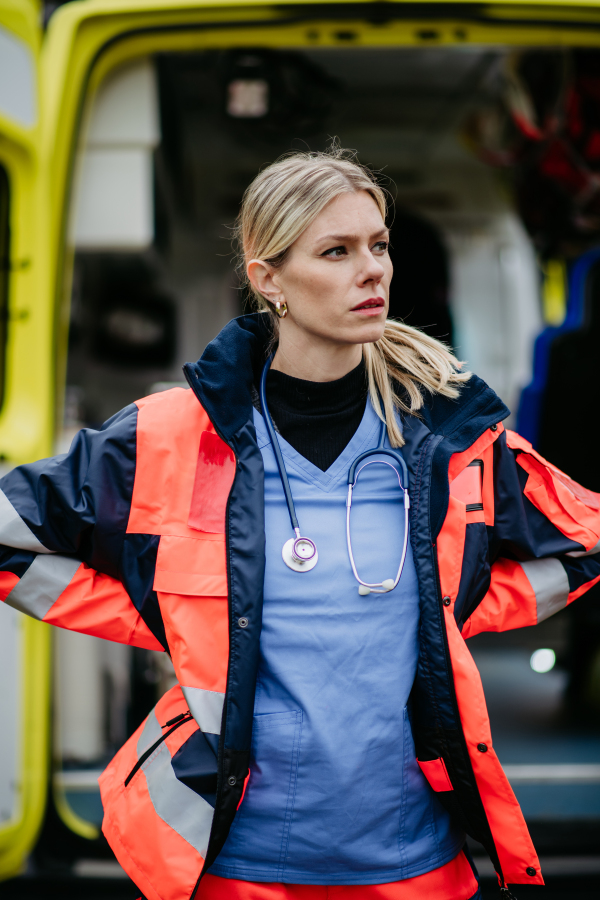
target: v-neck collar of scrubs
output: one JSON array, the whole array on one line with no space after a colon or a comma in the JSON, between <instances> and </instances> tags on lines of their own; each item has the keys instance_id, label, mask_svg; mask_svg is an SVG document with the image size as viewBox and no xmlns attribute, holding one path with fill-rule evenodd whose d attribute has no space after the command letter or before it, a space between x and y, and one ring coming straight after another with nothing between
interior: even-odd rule
<instances>
[{"instance_id":1,"label":"v-neck collar of scrubs","mask_svg":"<svg viewBox=\"0 0 600 900\"><path fill-rule=\"evenodd\" d=\"M381 422L368 398L360 425L346 447L329 468L324 472L295 450L281 435L277 435L281 451L287 468L299 470L314 485L326 493L334 489L341 480L347 479L349 468L353 460L363 452L377 446ZM269 438L262 414L258 413L254 418L257 435L258 446L261 450L270 443Z\"/></svg>"}]
</instances>

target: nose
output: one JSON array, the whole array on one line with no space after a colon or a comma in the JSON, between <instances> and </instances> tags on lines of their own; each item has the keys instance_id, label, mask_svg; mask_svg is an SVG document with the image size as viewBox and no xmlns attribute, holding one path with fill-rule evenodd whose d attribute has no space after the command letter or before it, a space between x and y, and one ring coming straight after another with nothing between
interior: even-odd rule
<instances>
[{"instance_id":1,"label":"nose","mask_svg":"<svg viewBox=\"0 0 600 900\"><path fill-rule=\"evenodd\" d=\"M366 284L370 282L377 284L381 281L385 274L385 270L382 264L373 254L370 248L366 248L361 259L361 268L359 278L360 284Z\"/></svg>"}]
</instances>

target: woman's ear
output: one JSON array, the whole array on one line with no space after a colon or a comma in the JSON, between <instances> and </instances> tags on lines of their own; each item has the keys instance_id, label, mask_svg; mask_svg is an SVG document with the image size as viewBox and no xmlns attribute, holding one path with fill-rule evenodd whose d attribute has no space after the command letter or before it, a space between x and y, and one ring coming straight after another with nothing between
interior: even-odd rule
<instances>
[{"instance_id":1,"label":"woman's ear","mask_svg":"<svg viewBox=\"0 0 600 900\"><path fill-rule=\"evenodd\" d=\"M266 262L254 259L248 262L247 267L247 275L253 287L262 295L274 305L277 301L286 302L283 294L276 282L276 271Z\"/></svg>"}]
</instances>

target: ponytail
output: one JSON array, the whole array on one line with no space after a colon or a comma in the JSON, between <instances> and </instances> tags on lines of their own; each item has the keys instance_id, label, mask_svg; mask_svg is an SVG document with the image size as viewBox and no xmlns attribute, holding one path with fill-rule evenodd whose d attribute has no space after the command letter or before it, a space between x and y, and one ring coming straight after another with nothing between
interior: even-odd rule
<instances>
[{"instance_id":1,"label":"ponytail","mask_svg":"<svg viewBox=\"0 0 600 900\"><path fill-rule=\"evenodd\" d=\"M460 372L462 364L444 344L416 328L388 318L383 335L376 343L363 345L363 355L367 372L370 399L379 417L386 420L389 440L392 447L402 447L405 442L394 414L398 411L416 415L424 403L424 390L453 399L459 397L459 387L471 378L471 372Z\"/></svg>"}]
</instances>

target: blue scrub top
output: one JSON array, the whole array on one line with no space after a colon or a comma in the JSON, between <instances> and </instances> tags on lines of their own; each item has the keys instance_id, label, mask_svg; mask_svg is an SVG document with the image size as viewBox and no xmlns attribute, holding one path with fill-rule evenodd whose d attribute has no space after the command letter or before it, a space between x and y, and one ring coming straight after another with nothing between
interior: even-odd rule
<instances>
[{"instance_id":1,"label":"blue scrub top","mask_svg":"<svg viewBox=\"0 0 600 900\"><path fill-rule=\"evenodd\" d=\"M419 616L418 584L410 545L400 584L389 594L361 596L349 562L346 540L347 471L358 454L377 445L381 423L368 400L362 423L347 447L325 473L279 438L302 532L316 542L320 559L312 572L296 573L283 564L281 549L292 533L279 473L262 416L255 411L255 424L265 469L266 565L259 669L255 702L250 777L247 790L226 843L210 870L214 875L251 881L315 884L372 884L401 880L435 869L452 859L461 849L465 835L456 828L417 766L407 704L416 672ZM404 508L396 474L386 465L370 465L362 472L354 492L351 523L354 554L358 572L364 581L377 582L396 576L404 536Z\"/></svg>"}]
</instances>

